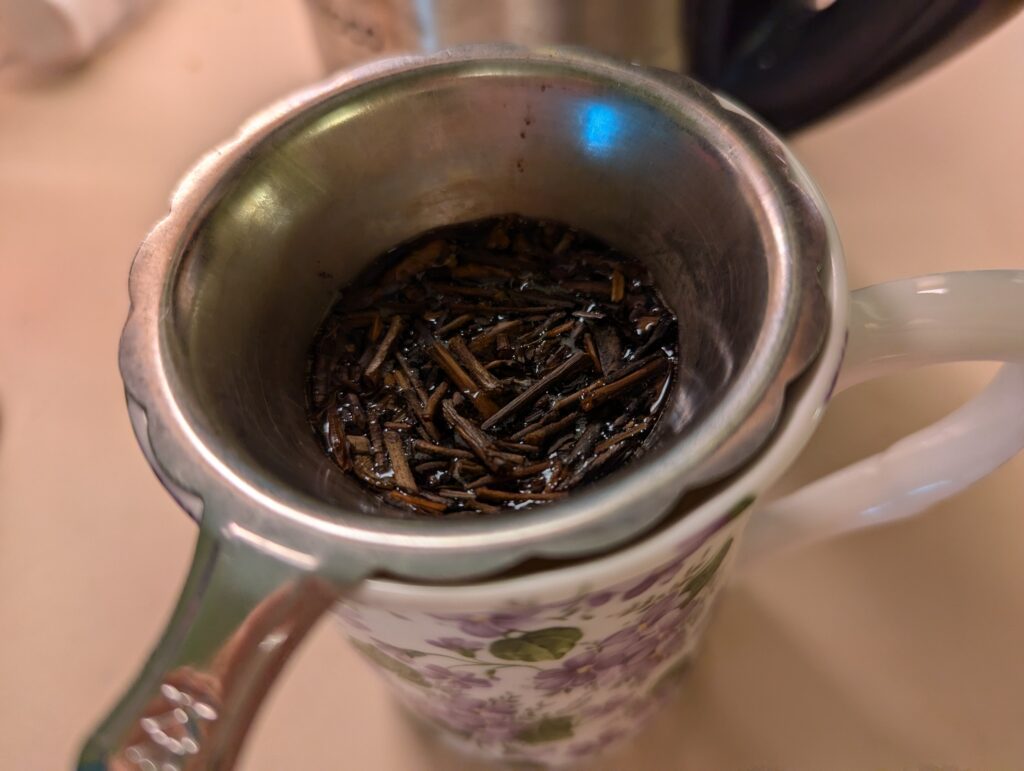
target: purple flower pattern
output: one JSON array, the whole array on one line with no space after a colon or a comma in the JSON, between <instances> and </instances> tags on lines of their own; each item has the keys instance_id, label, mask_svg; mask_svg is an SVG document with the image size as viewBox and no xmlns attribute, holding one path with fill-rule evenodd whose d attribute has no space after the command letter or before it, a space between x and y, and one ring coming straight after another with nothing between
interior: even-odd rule
<instances>
[{"instance_id":1,"label":"purple flower pattern","mask_svg":"<svg viewBox=\"0 0 1024 771\"><path fill-rule=\"evenodd\" d=\"M457 653L460 655L472 658L475 654L483 648L483 644L478 641L455 637L443 637L435 639L430 639L426 641L429 645Z\"/></svg>"},{"instance_id":2,"label":"purple flower pattern","mask_svg":"<svg viewBox=\"0 0 1024 771\"><path fill-rule=\"evenodd\" d=\"M633 731L653 705L659 680L688 654L718 585L717 573L731 544L729 518L716 533L713 528L681 544L674 557L643 575L548 604L523 602L497 612L422 614L391 635L374 628L374 638L356 635L358 645L371 644L396 664L375 659L416 713L459 737L466 747L491 758L573 761L595 753ZM351 608L342 617L359 632L374 624L372 607ZM430 629L434 635L423 640L422 628Z\"/></svg>"},{"instance_id":3,"label":"purple flower pattern","mask_svg":"<svg viewBox=\"0 0 1024 771\"><path fill-rule=\"evenodd\" d=\"M589 651L567 659L559 667L542 671L537 674L534 680L535 687L539 690L550 694L559 691L567 691L596 683L602 670L600 653L594 651Z\"/></svg>"},{"instance_id":4,"label":"purple flower pattern","mask_svg":"<svg viewBox=\"0 0 1024 771\"><path fill-rule=\"evenodd\" d=\"M676 597L668 595L657 602L642 614L637 623L619 630L601 641L600 648L606 667L617 667L619 682L635 682L643 680L668 659L684 644L689 630L687 622L697 606L692 601L680 606Z\"/></svg>"},{"instance_id":5,"label":"purple flower pattern","mask_svg":"<svg viewBox=\"0 0 1024 771\"><path fill-rule=\"evenodd\" d=\"M420 714L459 735L470 736L482 743L499 743L511 740L522 730L525 724L520 714L518 699L509 695L487 699L478 698L459 693L445 699L426 699L418 703Z\"/></svg>"}]
</instances>

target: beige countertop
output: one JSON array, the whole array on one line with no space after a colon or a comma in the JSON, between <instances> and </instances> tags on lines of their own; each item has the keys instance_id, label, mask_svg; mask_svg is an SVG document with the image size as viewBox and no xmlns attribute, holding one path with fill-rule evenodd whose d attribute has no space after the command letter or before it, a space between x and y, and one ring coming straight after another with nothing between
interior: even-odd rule
<instances>
[{"instance_id":1,"label":"beige countertop","mask_svg":"<svg viewBox=\"0 0 1024 771\"><path fill-rule=\"evenodd\" d=\"M166 619L191 555L195 530L149 472L129 429L116 364L116 346L126 310L126 276L133 249L166 207L168 194L189 164L259 106L318 76L318 65L298 0L167 0L138 29L82 72L57 84L0 95L0 620L0 769L18 771L67 768L83 735L120 692ZM600 764L603 769L1008 769L1024 767L1024 458L1018 458L970 490L914 520L822 544L768 565L729 590L681 693L640 739ZM852 287L930 271L1024 266L1024 18L1020 17L981 44L908 86L802 135L794 143L832 204L846 245ZM259 770L368 768L398 770L476 768L421 740L398 714L381 686L329 624L323 624L303 650L262 716L242 768ZM988 365L958 365L904 375L841 395L788 481L789 486L879 448L963 402L994 370Z\"/></svg>"}]
</instances>

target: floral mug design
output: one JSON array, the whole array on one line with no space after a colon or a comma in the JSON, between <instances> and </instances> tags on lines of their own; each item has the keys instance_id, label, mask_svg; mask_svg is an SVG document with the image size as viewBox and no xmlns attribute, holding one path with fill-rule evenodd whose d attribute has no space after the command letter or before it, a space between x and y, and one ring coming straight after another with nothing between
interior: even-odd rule
<instances>
[{"instance_id":1,"label":"floral mug design","mask_svg":"<svg viewBox=\"0 0 1024 771\"><path fill-rule=\"evenodd\" d=\"M714 529L683 541L672 559L636 577L553 601L508 603L504 608L453 613L401 612L348 600L334 607L355 648L384 675L410 713L440 728L462 749L485 757L559 764L575 761L631 734L670 686L699 639L726 564L734 554L735 534L731 524L754 501L748 497L735 506Z\"/></svg>"}]
</instances>

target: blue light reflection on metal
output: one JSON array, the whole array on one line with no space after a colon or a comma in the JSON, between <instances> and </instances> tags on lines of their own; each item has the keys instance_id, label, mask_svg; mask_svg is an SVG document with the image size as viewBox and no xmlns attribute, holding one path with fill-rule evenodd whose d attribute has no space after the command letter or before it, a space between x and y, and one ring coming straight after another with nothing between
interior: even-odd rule
<instances>
[{"instance_id":1,"label":"blue light reflection on metal","mask_svg":"<svg viewBox=\"0 0 1024 771\"><path fill-rule=\"evenodd\" d=\"M599 156L606 156L611 154L615 149L621 138L623 123L622 116L616 107L605 103L595 102L588 102L580 109L579 118L581 130L581 137L584 149L588 154Z\"/></svg>"}]
</instances>

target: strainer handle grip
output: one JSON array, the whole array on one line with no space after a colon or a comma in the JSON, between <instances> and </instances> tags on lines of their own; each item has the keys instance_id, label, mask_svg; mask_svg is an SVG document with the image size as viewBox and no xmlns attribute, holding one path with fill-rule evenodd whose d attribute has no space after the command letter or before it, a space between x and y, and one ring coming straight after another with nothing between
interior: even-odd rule
<instances>
[{"instance_id":1,"label":"strainer handle grip","mask_svg":"<svg viewBox=\"0 0 1024 771\"><path fill-rule=\"evenodd\" d=\"M932 364L959 361L1007 361L987 388L962 407L930 426L904 438L882 452L833 473L767 505L753 517L744 537L744 555L748 563L775 552L842 533L911 516L958 492L996 469L1024 448L1024 271L976 271L933 275L867 287L852 293L847 348L836 391L901 370Z\"/></svg>"},{"instance_id":2,"label":"strainer handle grip","mask_svg":"<svg viewBox=\"0 0 1024 771\"><path fill-rule=\"evenodd\" d=\"M250 541L217 531L204 519L190 571L177 606L155 650L122 699L84 745L77 767L80 771L135 771L142 768L179 771L224 771L233 767L248 729L266 693L293 650L337 595L331 586L299 561L263 552Z\"/></svg>"}]
</instances>

